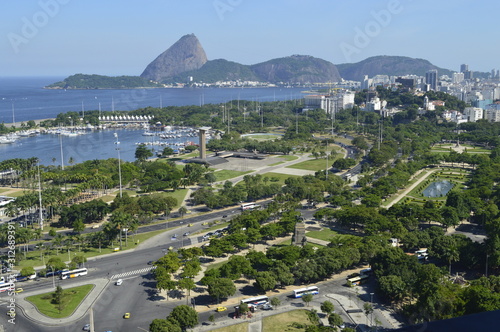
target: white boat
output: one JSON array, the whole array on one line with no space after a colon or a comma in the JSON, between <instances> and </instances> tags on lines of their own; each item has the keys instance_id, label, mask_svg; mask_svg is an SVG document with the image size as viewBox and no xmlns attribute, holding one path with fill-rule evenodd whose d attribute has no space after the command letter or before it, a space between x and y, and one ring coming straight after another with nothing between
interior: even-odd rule
<instances>
[{"instance_id":1,"label":"white boat","mask_svg":"<svg viewBox=\"0 0 500 332\"><path fill-rule=\"evenodd\" d=\"M3 136L1 137L0 138L0 144L10 144L15 142L16 140L13 138L11 138Z\"/></svg>"}]
</instances>

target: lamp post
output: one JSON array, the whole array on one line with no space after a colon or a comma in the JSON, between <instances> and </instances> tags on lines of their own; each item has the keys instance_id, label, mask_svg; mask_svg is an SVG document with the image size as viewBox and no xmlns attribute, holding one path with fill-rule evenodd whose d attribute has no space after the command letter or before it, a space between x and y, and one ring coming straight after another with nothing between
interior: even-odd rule
<instances>
[{"instance_id":1,"label":"lamp post","mask_svg":"<svg viewBox=\"0 0 500 332\"><path fill-rule=\"evenodd\" d=\"M129 229L127 228L125 228L121 229L125 232L126 244L126 248L128 246L127 235L129 234L127 234Z\"/></svg>"},{"instance_id":2,"label":"lamp post","mask_svg":"<svg viewBox=\"0 0 500 332\"><path fill-rule=\"evenodd\" d=\"M371 321L370 326L373 326L373 310L374 312L373 305L373 297L374 293L370 293L371 301L370 300L371 308Z\"/></svg>"},{"instance_id":3,"label":"lamp post","mask_svg":"<svg viewBox=\"0 0 500 332\"><path fill-rule=\"evenodd\" d=\"M118 140L118 135L115 131L114 136L116 138L115 145L116 143L116 148L118 155L118 159L119 177L119 190L120 198L122 198L122 186L121 167L120 153L120 149L119 145L120 143Z\"/></svg>"}]
</instances>

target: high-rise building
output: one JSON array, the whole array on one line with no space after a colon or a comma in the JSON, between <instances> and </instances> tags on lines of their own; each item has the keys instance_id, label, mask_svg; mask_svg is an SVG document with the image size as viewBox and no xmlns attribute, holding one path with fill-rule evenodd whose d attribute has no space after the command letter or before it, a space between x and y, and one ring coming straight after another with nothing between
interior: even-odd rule
<instances>
[{"instance_id":1,"label":"high-rise building","mask_svg":"<svg viewBox=\"0 0 500 332\"><path fill-rule=\"evenodd\" d=\"M455 83L459 83L463 81L464 81L464 73L462 72L458 73L453 73L452 82Z\"/></svg>"},{"instance_id":2,"label":"high-rise building","mask_svg":"<svg viewBox=\"0 0 500 332\"><path fill-rule=\"evenodd\" d=\"M429 84L431 90L437 91L438 83L438 71L435 69L433 69L426 72L426 84Z\"/></svg>"},{"instance_id":3,"label":"high-rise building","mask_svg":"<svg viewBox=\"0 0 500 332\"><path fill-rule=\"evenodd\" d=\"M462 64L460 67L460 72L464 73L469 70L468 65L466 64Z\"/></svg>"}]
</instances>

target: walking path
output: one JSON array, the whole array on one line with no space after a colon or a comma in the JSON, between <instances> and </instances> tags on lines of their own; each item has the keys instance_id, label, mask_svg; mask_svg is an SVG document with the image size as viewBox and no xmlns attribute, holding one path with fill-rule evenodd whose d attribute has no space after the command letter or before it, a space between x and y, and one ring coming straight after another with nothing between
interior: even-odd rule
<instances>
[{"instance_id":1,"label":"walking path","mask_svg":"<svg viewBox=\"0 0 500 332\"><path fill-rule=\"evenodd\" d=\"M420 175L420 173L425 172L425 174L414 183L405 189L401 192L396 194L398 197L386 205L385 206L386 209L388 209L393 205L397 203L402 199L410 192L422 182L427 179L430 175L436 171L437 170L427 170L421 169L415 173L414 178Z\"/></svg>"}]
</instances>

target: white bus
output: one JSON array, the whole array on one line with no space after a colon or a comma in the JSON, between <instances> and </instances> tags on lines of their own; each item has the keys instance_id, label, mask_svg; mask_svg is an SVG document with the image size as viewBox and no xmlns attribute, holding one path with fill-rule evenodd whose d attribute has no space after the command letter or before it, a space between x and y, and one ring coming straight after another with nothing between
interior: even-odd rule
<instances>
[{"instance_id":1,"label":"white bus","mask_svg":"<svg viewBox=\"0 0 500 332\"><path fill-rule=\"evenodd\" d=\"M13 283L3 283L1 284L0 285L0 293L2 293L8 291L14 291L15 289L15 284Z\"/></svg>"},{"instance_id":2,"label":"white bus","mask_svg":"<svg viewBox=\"0 0 500 332\"><path fill-rule=\"evenodd\" d=\"M302 288L294 290L294 296L295 298L299 298L306 294L310 294L315 295L319 294L319 288L315 286L309 286L311 287Z\"/></svg>"},{"instance_id":3,"label":"white bus","mask_svg":"<svg viewBox=\"0 0 500 332\"><path fill-rule=\"evenodd\" d=\"M256 297L248 298L241 301L241 303L245 303L249 305L256 306L265 304L269 302L269 298L266 296L258 296Z\"/></svg>"},{"instance_id":4,"label":"white bus","mask_svg":"<svg viewBox=\"0 0 500 332\"><path fill-rule=\"evenodd\" d=\"M78 268L80 269L76 269L68 271L63 271L61 274L61 279L75 278L76 277L83 276L88 274L88 272L87 268Z\"/></svg>"},{"instance_id":5,"label":"white bus","mask_svg":"<svg viewBox=\"0 0 500 332\"><path fill-rule=\"evenodd\" d=\"M242 203L241 206L242 211L255 209L256 208L260 207L260 205L259 205L254 202L251 202L247 203Z\"/></svg>"}]
</instances>

